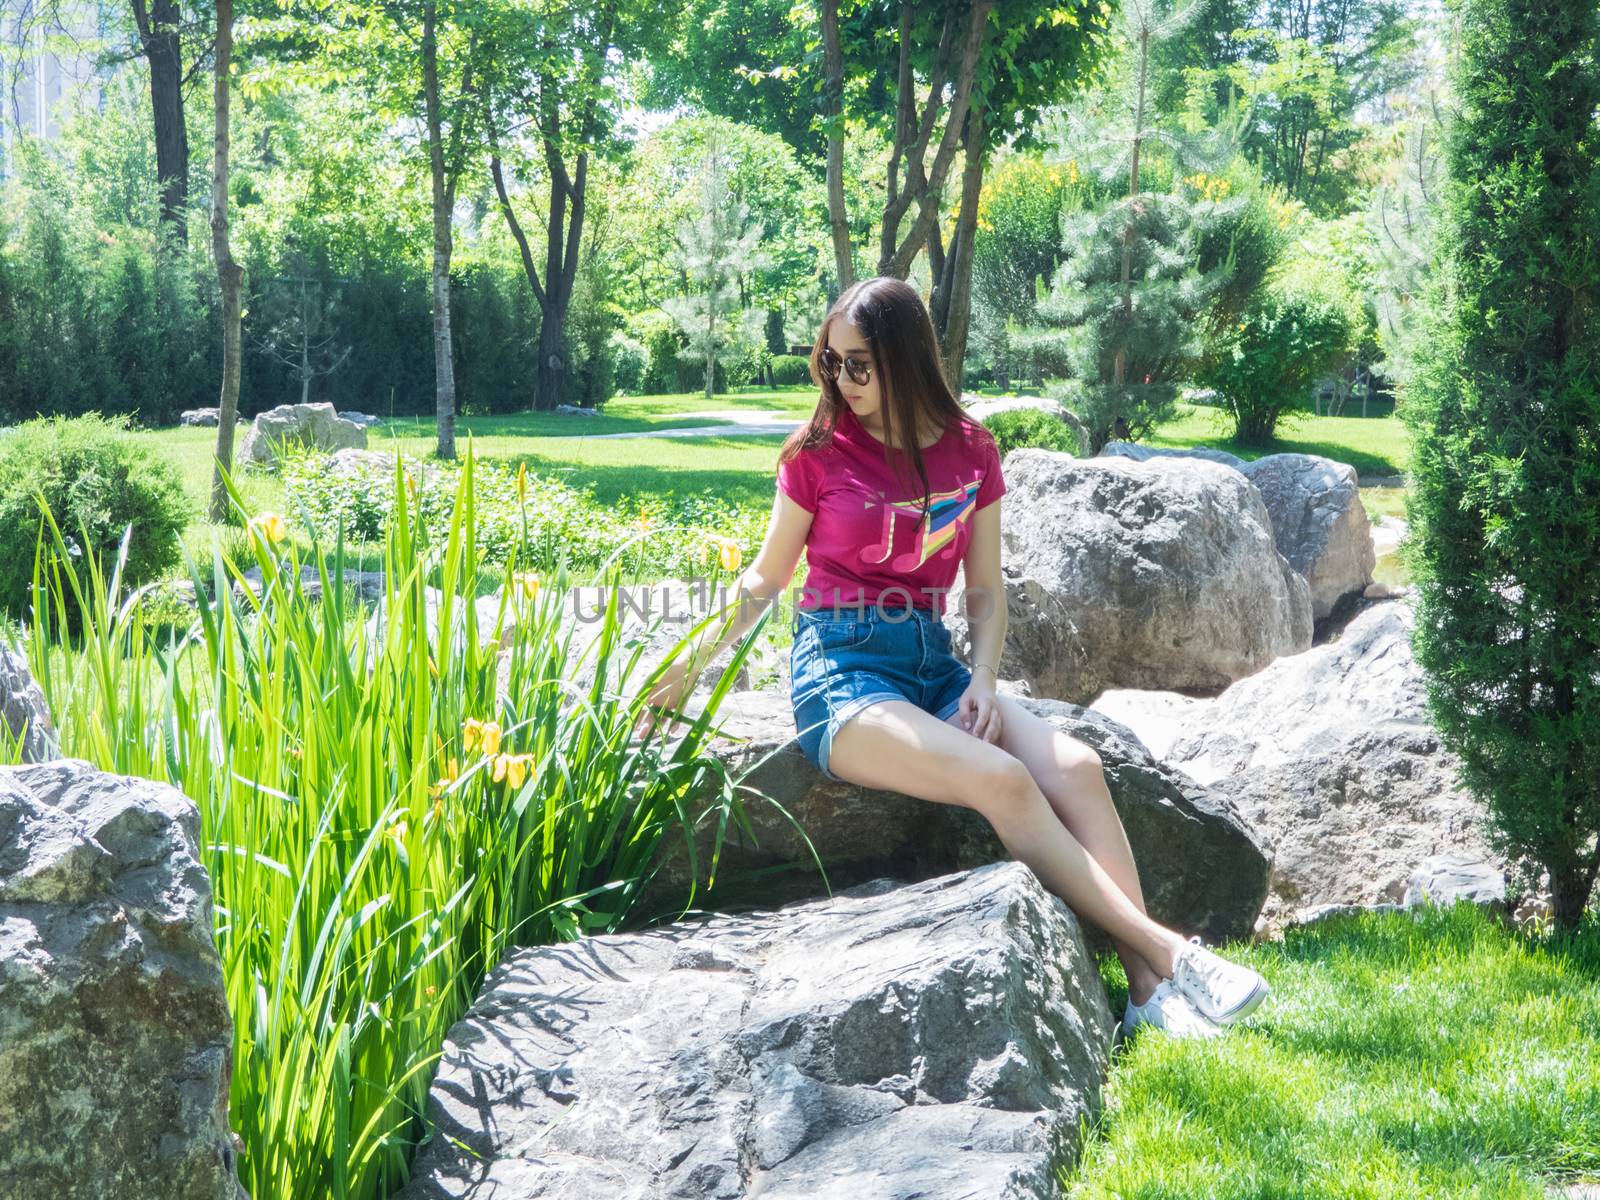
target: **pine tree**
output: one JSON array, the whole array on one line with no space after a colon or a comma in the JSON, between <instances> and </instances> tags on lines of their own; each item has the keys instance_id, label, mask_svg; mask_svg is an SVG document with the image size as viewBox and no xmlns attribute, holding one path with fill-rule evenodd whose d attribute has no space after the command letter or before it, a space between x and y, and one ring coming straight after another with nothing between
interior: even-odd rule
<instances>
[{"instance_id":1,"label":"pine tree","mask_svg":"<svg viewBox=\"0 0 1600 1200\"><path fill-rule=\"evenodd\" d=\"M1080 121L1072 160L1094 180L1091 203L1063 217L1063 261L1036 310L1040 325L1014 333L1013 344L1048 372L1065 378L1052 386L1085 423L1095 452L1119 429L1137 439L1174 414L1178 385L1192 376L1209 320L1239 307L1259 285L1276 254L1278 242L1259 217L1260 197L1239 182L1239 114L1230 111L1216 127L1193 132L1179 129L1152 110L1150 88L1155 50L1183 34L1200 9L1195 2L1161 17L1150 0L1131 0L1119 10L1127 54L1117 116Z\"/></svg>"},{"instance_id":2,"label":"pine tree","mask_svg":"<svg viewBox=\"0 0 1600 1200\"><path fill-rule=\"evenodd\" d=\"M765 336L765 313L744 303L742 281L746 275L771 265L771 256L760 248L763 226L750 220L748 204L733 195L729 183L730 166L726 150L714 138L708 144L701 171L701 202L698 216L680 223L674 260L692 291L664 302L663 307L689 340L686 355L700 358L705 363L705 397L711 401L717 361L731 357L738 349L760 344Z\"/></svg>"},{"instance_id":3,"label":"pine tree","mask_svg":"<svg viewBox=\"0 0 1600 1200\"><path fill-rule=\"evenodd\" d=\"M1600 101L1596 15L1592 0L1459 0L1461 42L1452 80L1457 107L1446 132L1447 181L1425 326L1399 408L1414 434L1405 554L1418 593L1413 645L1440 738L1461 757L1460 781L1486 804L1495 848L1524 867L1548 870L1557 927L1577 927L1600 869L1600 501L1600 327L1594 315L1600 286L1600 181L1593 116Z\"/></svg>"}]
</instances>

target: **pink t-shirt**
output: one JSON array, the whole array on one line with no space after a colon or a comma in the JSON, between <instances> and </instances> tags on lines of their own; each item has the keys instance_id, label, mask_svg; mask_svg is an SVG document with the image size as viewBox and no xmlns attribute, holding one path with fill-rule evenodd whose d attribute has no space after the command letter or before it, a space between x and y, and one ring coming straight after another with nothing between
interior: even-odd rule
<instances>
[{"instance_id":1,"label":"pink t-shirt","mask_svg":"<svg viewBox=\"0 0 1600 1200\"><path fill-rule=\"evenodd\" d=\"M842 411L830 445L808 448L778 468L777 486L814 516L807 542L807 576L797 604L803 610L870 607L890 588L884 608L912 605L940 614L970 540L972 513L1000 498L1006 488L994 439L979 423L965 420L948 427L938 442L922 451L930 488L928 518L922 518L920 486L908 457L900 467L911 483L903 482L889 464L885 445L868 432L850 409Z\"/></svg>"}]
</instances>

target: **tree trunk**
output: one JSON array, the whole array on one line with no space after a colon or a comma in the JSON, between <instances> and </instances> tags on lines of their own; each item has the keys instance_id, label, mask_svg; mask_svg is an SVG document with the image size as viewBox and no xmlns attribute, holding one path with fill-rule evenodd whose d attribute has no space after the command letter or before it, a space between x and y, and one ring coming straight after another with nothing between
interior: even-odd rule
<instances>
[{"instance_id":1,"label":"tree trunk","mask_svg":"<svg viewBox=\"0 0 1600 1200\"><path fill-rule=\"evenodd\" d=\"M1148 66L1149 28L1147 24L1140 28L1139 37L1140 58L1134 130L1131 153L1130 180L1130 203L1127 223L1124 229L1121 268L1121 310L1123 321L1122 340L1115 354L1113 383L1119 389L1126 383L1127 340L1132 308L1131 266L1139 190L1139 171Z\"/></svg>"},{"instance_id":2,"label":"tree trunk","mask_svg":"<svg viewBox=\"0 0 1600 1200\"><path fill-rule=\"evenodd\" d=\"M943 363L947 384L958 397L961 393L965 353L970 330L972 265L984 166L985 131L983 97L974 98L969 110L960 208L952 248L941 274L939 302L942 324L940 332Z\"/></svg>"},{"instance_id":3,"label":"tree trunk","mask_svg":"<svg viewBox=\"0 0 1600 1200\"><path fill-rule=\"evenodd\" d=\"M187 139L182 96L183 72L179 28L181 17L177 0L156 0L148 10L144 0L132 0L141 49L148 62L158 181L161 192L161 219L166 229L182 243L187 243L186 214L189 187Z\"/></svg>"},{"instance_id":4,"label":"tree trunk","mask_svg":"<svg viewBox=\"0 0 1600 1200\"><path fill-rule=\"evenodd\" d=\"M241 319L243 271L232 255L229 230L230 124L230 81L233 38L233 0L215 0L217 26L214 62L214 159L212 193L212 239L222 303L223 366L215 463L209 515L213 522L222 523L229 513L229 496L223 480L224 471L231 471L234 431L237 418L241 376Z\"/></svg>"},{"instance_id":5,"label":"tree trunk","mask_svg":"<svg viewBox=\"0 0 1600 1200\"><path fill-rule=\"evenodd\" d=\"M421 46L424 83L424 100L431 173L434 240L432 268L433 304L433 334L436 380L437 456L443 459L455 459L456 390L453 369L449 273L452 251L452 198L446 180L438 77L437 6L432 0L424 5L424 22Z\"/></svg>"},{"instance_id":6,"label":"tree trunk","mask_svg":"<svg viewBox=\"0 0 1600 1200\"><path fill-rule=\"evenodd\" d=\"M823 0L823 23L825 66L825 89L828 135L828 147L826 175L830 230L835 256L835 266L840 293L854 283L853 253L843 187L843 61L838 24L838 0Z\"/></svg>"}]
</instances>

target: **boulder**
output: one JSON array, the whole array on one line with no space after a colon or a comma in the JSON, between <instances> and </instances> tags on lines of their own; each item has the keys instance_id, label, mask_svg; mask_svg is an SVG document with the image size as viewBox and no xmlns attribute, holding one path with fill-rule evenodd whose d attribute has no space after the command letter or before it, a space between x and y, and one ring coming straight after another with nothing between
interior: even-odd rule
<instances>
[{"instance_id":1,"label":"boulder","mask_svg":"<svg viewBox=\"0 0 1600 1200\"><path fill-rule=\"evenodd\" d=\"M365 448L367 437L365 427L340 418L331 403L281 405L258 415L242 440L238 456L240 462L269 468L276 464L276 447L285 442L294 442L328 452L349 448Z\"/></svg>"},{"instance_id":2,"label":"boulder","mask_svg":"<svg viewBox=\"0 0 1600 1200\"><path fill-rule=\"evenodd\" d=\"M1493 862L1458 854L1432 855L1419 864L1412 874L1402 902L1408 909L1430 904L1448 907L1460 899L1492 910L1503 911L1506 903L1506 881L1504 871Z\"/></svg>"},{"instance_id":3,"label":"boulder","mask_svg":"<svg viewBox=\"0 0 1600 1200\"><path fill-rule=\"evenodd\" d=\"M236 1178L228 1109L233 1031L213 929L212 887L198 859L199 816L194 804L167 785L102 773L83 761L59 760L48 764L0 769L0 1130L0 1195L73 1200L119 1196L183 1200L244 1199Z\"/></svg>"},{"instance_id":4,"label":"boulder","mask_svg":"<svg viewBox=\"0 0 1600 1200\"><path fill-rule=\"evenodd\" d=\"M477 1002L450 1033L426 1113L437 1131L420 1152L401 1200L504 1197L721 1198L894 1200L967 1196L1038 1200L1059 1195L1055 1167L1076 1157L1078 1123L1096 1120L1115 1027L1102 984L1073 914L1021 864L1003 863L905 886L879 879L820 901L515 952L491 973Z\"/></svg>"},{"instance_id":5,"label":"boulder","mask_svg":"<svg viewBox=\"0 0 1600 1200\"><path fill-rule=\"evenodd\" d=\"M1203 446L1172 448L1158 448L1124 440L1113 440L1106 443L1099 452L1101 457L1124 457L1140 462L1163 458L1196 458L1219 463L1241 471L1247 461L1226 451Z\"/></svg>"},{"instance_id":6,"label":"boulder","mask_svg":"<svg viewBox=\"0 0 1600 1200\"><path fill-rule=\"evenodd\" d=\"M759 896L765 902L826 894L806 839L814 846L834 890L881 875L919 880L1011 857L987 821L977 811L827 779L802 755L788 696L770 692L739 692L726 695L716 717L721 734L711 747L740 785L754 838L730 821L712 892L696 892L695 903L723 908ZM1094 749L1102 761L1108 787L1130 840L1148 909L1157 920L1212 943L1250 935L1266 893L1269 859L1224 792L1199 786L1183 774L1154 760L1132 732L1101 715L1068 703L1018 698L1030 711ZM640 901L646 912L679 911L691 876L687 846L680 836L665 842L657 875ZM717 831L709 820L697 832L695 851L700 875L704 880ZM1088 933L1096 947L1110 944L1093 927Z\"/></svg>"},{"instance_id":7,"label":"boulder","mask_svg":"<svg viewBox=\"0 0 1600 1200\"><path fill-rule=\"evenodd\" d=\"M30 673L23 654L0 640L0 737L4 738L7 746L20 740L21 762L36 763L55 757L57 741L44 696Z\"/></svg>"},{"instance_id":8,"label":"boulder","mask_svg":"<svg viewBox=\"0 0 1600 1200\"><path fill-rule=\"evenodd\" d=\"M381 423L381 419L376 416L356 411L342 411L337 414L340 419L368 428L375 427Z\"/></svg>"},{"instance_id":9,"label":"boulder","mask_svg":"<svg viewBox=\"0 0 1600 1200\"><path fill-rule=\"evenodd\" d=\"M1215 691L1256 672L1278 657L1309 648L1313 631L1309 587L1276 548L1270 519L1258 492L1238 471L1199 458L1170 459L1156 467L1119 456L1081 459L1041 450L1017 449L1004 460L1009 492L1001 521L1010 635L999 673L1027 680L1035 695L1087 703L1108 687ZM960 653L968 652L964 592L955 592L947 619Z\"/></svg>"},{"instance_id":10,"label":"boulder","mask_svg":"<svg viewBox=\"0 0 1600 1200\"><path fill-rule=\"evenodd\" d=\"M220 423L220 409L215 407L209 407L181 411L180 416L180 425L188 427L217 427Z\"/></svg>"},{"instance_id":11,"label":"boulder","mask_svg":"<svg viewBox=\"0 0 1600 1200\"><path fill-rule=\"evenodd\" d=\"M1079 456L1088 457L1091 453L1092 441L1089 431L1080 418L1059 402L1050 398L1025 397L981 398L971 394L962 394L961 402L969 417L982 423L997 413L1029 409L1044 412L1058 419L1072 431L1077 440Z\"/></svg>"},{"instance_id":12,"label":"boulder","mask_svg":"<svg viewBox=\"0 0 1600 1200\"><path fill-rule=\"evenodd\" d=\"M367 571L347 568L343 575L344 590L365 606L377 605L383 598L385 590L385 575L383 571ZM300 576L300 590L309 600L321 600L323 596L322 577L316 563L302 565ZM243 572L244 586L258 597L262 594L263 576L260 567L251 567ZM334 580L331 568L328 572L330 585ZM242 597L242 591L236 583L235 587Z\"/></svg>"},{"instance_id":13,"label":"boulder","mask_svg":"<svg viewBox=\"0 0 1600 1200\"><path fill-rule=\"evenodd\" d=\"M1269 455L1244 464L1241 470L1262 496L1272 522L1277 549L1307 581L1311 592L1313 619L1319 622L1329 616L1340 598L1350 592L1361 592L1372 582L1376 558L1372 529L1361 501L1355 468L1319 455L1282 453Z\"/></svg>"},{"instance_id":14,"label":"boulder","mask_svg":"<svg viewBox=\"0 0 1600 1200\"><path fill-rule=\"evenodd\" d=\"M597 415L597 409L567 404L560 404L552 408L552 412L563 415L580 416L592 416Z\"/></svg>"},{"instance_id":15,"label":"boulder","mask_svg":"<svg viewBox=\"0 0 1600 1200\"><path fill-rule=\"evenodd\" d=\"M360 449L343 449L331 455L327 463L327 470L330 475L343 478L357 477L391 485L398 456L394 452ZM422 464L407 455L401 459L409 476L415 477L424 470Z\"/></svg>"},{"instance_id":16,"label":"boulder","mask_svg":"<svg viewBox=\"0 0 1600 1200\"><path fill-rule=\"evenodd\" d=\"M1270 891L1263 912L1263 929L1276 930L1307 910L1328 906L1402 903L1417 867L1433 855L1453 854L1505 868L1488 846L1485 810L1457 780L1457 759L1444 748L1427 715L1424 681L1409 648L1415 613L1404 600L1371 605L1351 621L1338 640L1283 659L1181 715L1164 762L1229 795L1274 858Z\"/></svg>"},{"instance_id":17,"label":"boulder","mask_svg":"<svg viewBox=\"0 0 1600 1200\"><path fill-rule=\"evenodd\" d=\"M1146 461L1154 459L1195 458L1218 462L1240 471L1260 492L1272 524L1276 548L1310 585L1314 621L1326 619L1344 594L1363 591L1371 582L1376 559L1372 530L1360 500L1357 473L1352 466L1319 455L1280 453L1249 460L1209 447L1158 449L1124 441L1109 442L1100 454Z\"/></svg>"}]
</instances>

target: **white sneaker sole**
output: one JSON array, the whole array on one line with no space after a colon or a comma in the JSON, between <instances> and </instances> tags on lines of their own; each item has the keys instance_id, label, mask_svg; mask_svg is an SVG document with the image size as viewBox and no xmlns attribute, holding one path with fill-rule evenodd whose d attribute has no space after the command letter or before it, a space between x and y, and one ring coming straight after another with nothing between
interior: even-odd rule
<instances>
[{"instance_id":1,"label":"white sneaker sole","mask_svg":"<svg viewBox=\"0 0 1600 1200\"><path fill-rule=\"evenodd\" d=\"M1271 991L1263 978L1254 990L1238 1005L1228 1012L1214 1016L1207 1015L1215 1024L1222 1025L1234 1023L1247 1017L1255 1011Z\"/></svg>"}]
</instances>

